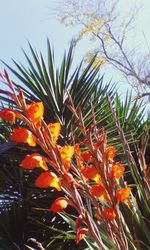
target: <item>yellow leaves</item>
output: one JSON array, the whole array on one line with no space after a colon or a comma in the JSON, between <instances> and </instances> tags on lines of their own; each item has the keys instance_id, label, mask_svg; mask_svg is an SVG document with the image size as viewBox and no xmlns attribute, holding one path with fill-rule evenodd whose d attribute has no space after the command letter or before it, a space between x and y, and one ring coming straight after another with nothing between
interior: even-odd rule
<instances>
[{"instance_id":1,"label":"yellow leaves","mask_svg":"<svg viewBox=\"0 0 150 250\"><path fill-rule=\"evenodd\" d=\"M102 56L97 54L96 59L95 57L95 62L94 60L92 67L93 65L93 68L101 65L106 63L106 59ZM86 55L85 60L87 63L91 62L92 58L94 57L94 53L90 52L87 52Z\"/></svg>"},{"instance_id":2,"label":"yellow leaves","mask_svg":"<svg viewBox=\"0 0 150 250\"><path fill-rule=\"evenodd\" d=\"M105 24L105 20L102 18L96 18L92 19L87 25L85 25L81 32L82 34L83 35L91 33L94 33L95 35L99 33L102 28Z\"/></svg>"},{"instance_id":3,"label":"yellow leaves","mask_svg":"<svg viewBox=\"0 0 150 250\"><path fill-rule=\"evenodd\" d=\"M96 13L93 11L89 11L88 13L87 11L87 16L90 17L95 17Z\"/></svg>"},{"instance_id":4,"label":"yellow leaves","mask_svg":"<svg viewBox=\"0 0 150 250\"><path fill-rule=\"evenodd\" d=\"M109 41L111 39L111 35L109 33L105 33L103 38L104 38L105 41Z\"/></svg>"},{"instance_id":5,"label":"yellow leaves","mask_svg":"<svg viewBox=\"0 0 150 250\"><path fill-rule=\"evenodd\" d=\"M83 38L83 37L88 36L91 41L97 41L98 35L103 32L103 33L105 32L105 28L106 20L104 18L100 17L96 17L95 13L93 12L89 13L88 15L87 13L87 20L85 20L82 22L81 23L83 26L77 36L76 41L77 42Z\"/></svg>"}]
</instances>

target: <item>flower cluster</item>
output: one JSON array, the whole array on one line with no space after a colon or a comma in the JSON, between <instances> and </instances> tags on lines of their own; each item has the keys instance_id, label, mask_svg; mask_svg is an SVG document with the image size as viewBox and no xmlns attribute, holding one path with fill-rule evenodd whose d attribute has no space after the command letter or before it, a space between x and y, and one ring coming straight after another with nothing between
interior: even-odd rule
<instances>
[{"instance_id":1,"label":"flower cluster","mask_svg":"<svg viewBox=\"0 0 150 250\"><path fill-rule=\"evenodd\" d=\"M115 147L111 146L105 146L105 139L103 135L99 137L96 143L91 142L92 146L90 152L89 149L82 152L79 146L80 145L76 145L76 156L79 169L80 167L80 172L85 183L87 183L89 188L88 190L91 196L97 198L103 204L100 208L102 214L95 214L96 217L102 219L101 216L110 221L115 219L117 215L117 210L116 208L118 203L121 202L128 204L128 199L130 195L131 191L130 187L128 187L126 182L124 182L124 177L125 167L120 163L114 161L116 151ZM119 184L122 183L123 187ZM85 147L85 142L84 145Z\"/></svg>"},{"instance_id":2,"label":"flower cluster","mask_svg":"<svg viewBox=\"0 0 150 250\"><path fill-rule=\"evenodd\" d=\"M109 224L108 230L112 231L113 221L116 228L117 223L119 224L120 216L118 209L119 203L121 202L128 205L131 192L130 188L124 180L125 167L119 162L115 161L116 150L114 146L107 146L105 134L98 133L95 137L93 130L85 131L84 134L85 139L78 143L74 143L73 145L60 145L57 143L61 129L61 124L57 122L47 124L44 120L44 106L42 102L33 102L28 105L21 90L19 94L14 99L18 107L18 111L11 109L4 109L0 111L0 117L12 125L14 124L16 118L23 120L27 126L14 128L10 136L10 139L19 143L25 143L34 148L37 144L42 148L46 155L42 155L38 153L29 154L20 162L20 168L33 170L35 168L40 167L43 171L35 181L35 186L42 189L45 188L55 188L59 191L64 191L64 195L54 200L49 209L52 212L60 212L67 208L68 205L73 206L77 211L78 215L76 219L76 242L79 243L79 241L83 239L85 234L88 234L95 239L97 243L102 244L100 237L97 232L93 232L92 228L96 228L95 220L105 224ZM93 210L93 217L91 218L84 205L85 200L87 197L91 203L91 206ZM69 197L65 195L69 193ZM53 171L49 170L53 168Z\"/></svg>"}]
</instances>

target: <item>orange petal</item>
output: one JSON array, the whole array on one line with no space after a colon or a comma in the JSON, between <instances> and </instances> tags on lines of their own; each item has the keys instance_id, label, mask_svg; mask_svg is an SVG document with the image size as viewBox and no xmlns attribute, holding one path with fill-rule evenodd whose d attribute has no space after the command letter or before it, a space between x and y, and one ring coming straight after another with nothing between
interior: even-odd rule
<instances>
[{"instance_id":1,"label":"orange petal","mask_svg":"<svg viewBox=\"0 0 150 250\"><path fill-rule=\"evenodd\" d=\"M74 147L69 145L64 145L66 146L59 146L58 149L59 150L62 162L64 165L67 171L69 170L70 166L70 162L72 157L74 153Z\"/></svg>"},{"instance_id":2,"label":"orange petal","mask_svg":"<svg viewBox=\"0 0 150 250\"><path fill-rule=\"evenodd\" d=\"M93 144L95 148L96 148L99 149L97 148L103 149L104 147L105 140L105 136L103 135L101 135L98 140L98 141Z\"/></svg>"},{"instance_id":3,"label":"orange petal","mask_svg":"<svg viewBox=\"0 0 150 250\"><path fill-rule=\"evenodd\" d=\"M74 147L69 145L64 145L66 146L59 147L58 149L60 153L62 159L69 160L67 161L71 160L72 157L74 153Z\"/></svg>"},{"instance_id":4,"label":"orange petal","mask_svg":"<svg viewBox=\"0 0 150 250\"><path fill-rule=\"evenodd\" d=\"M35 154L27 155L26 156L22 162L20 164L21 167L27 169L34 169L36 167L40 167L45 170L48 170L48 168L46 164L46 157L43 156L37 153L33 153Z\"/></svg>"},{"instance_id":5,"label":"orange petal","mask_svg":"<svg viewBox=\"0 0 150 250\"><path fill-rule=\"evenodd\" d=\"M131 188L127 187L123 188L121 188L117 190L116 195L117 200L123 202L127 201L126 200L129 196L131 192Z\"/></svg>"},{"instance_id":6,"label":"orange petal","mask_svg":"<svg viewBox=\"0 0 150 250\"><path fill-rule=\"evenodd\" d=\"M90 189L91 196L92 195L93 195L100 198L101 199L106 202L108 202L109 201L105 187L101 184L97 184L93 185Z\"/></svg>"},{"instance_id":7,"label":"orange petal","mask_svg":"<svg viewBox=\"0 0 150 250\"><path fill-rule=\"evenodd\" d=\"M87 151L85 151L81 153L81 155L83 159L83 160L87 161L91 161L92 159L92 155Z\"/></svg>"},{"instance_id":8,"label":"orange petal","mask_svg":"<svg viewBox=\"0 0 150 250\"><path fill-rule=\"evenodd\" d=\"M83 238L84 240L85 235L87 234L89 230L86 228L78 228L76 232L76 241L77 245Z\"/></svg>"},{"instance_id":9,"label":"orange petal","mask_svg":"<svg viewBox=\"0 0 150 250\"><path fill-rule=\"evenodd\" d=\"M106 219L110 221L115 219L116 215L115 210L113 208L109 207L105 207L102 212L102 214Z\"/></svg>"},{"instance_id":10,"label":"orange petal","mask_svg":"<svg viewBox=\"0 0 150 250\"><path fill-rule=\"evenodd\" d=\"M16 116L15 111L14 111L10 109L4 109L0 111L0 116L3 120L7 121L11 124L13 124L15 120Z\"/></svg>"},{"instance_id":11,"label":"orange petal","mask_svg":"<svg viewBox=\"0 0 150 250\"><path fill-rule=\"evenodd\" d=\"M13 129L12 135L10 137L11 140L21 143L28 143L29 146L36 146L36 137L27 129L23 127L18 127L20 128Z\"/></svg>"},{"instance_id":12,"label":"orange petal","mask_svg":"<svg viewBox=\"0 0 150 250\"><path fill-rule=\"evenodd\" d=\"M33 147L36 146L36 138L32 133L27 139L27 141L25 141L29 144L28 145Z\"/></svg>"},{"instance_id":13,"label":"orange petal","mask_svg":"<svg viewBox=\"0 0 150 250\"><path fill-rule=\"evenodd\" d=\"M125 169L125 167L118 162L116 162L115 165L110 168L110 176L114 177L112 178L117 178L117 179L121 177L122 176L123 176Z\"/></svg>"},{"instance_id":14,"label":"orange petal","mask_svg":"<svg viewBox=\"0 0 150 250\"><path fill-rule=\"evenodd\" d=\"M59 122L55 122L57 123L50 123L48 124L48 128L50 131L52 138L53 143L57 143L55 142L57 141L60 134L61 126Z\"/></svg>"},{"instance_id":15,"label":"orange petal","mask_svg":"<svg viewBox=\"0 0 150 250\"><path fill-rule=\"evenodd\" d=\"M109 160L113 161L113 160L115 156L116 151L115 147L111 146L108 146L106 149L106 151L108 159Z\"/></svg>"},{"instance_id":16,"label":"orange petal","mask_svg":"<svg viewBox=\"0 0 150 250\"><path fill-rule=\"evenodd\" d=\"M41 173L39 177L37 178L35 182L35 186L39 187L40 188L44 188L53 187L57 189L59 191L61 191L61 185L60 178L58 178L56 174L52 172L43 172L45 173Z\"/></svg>"},{"instance_id":17,"label":"orange petal","mask_svg":"<svg viewBox=\"0 0 150 250\"><path fill-rule=\"evenodd\" d=\"M38 122L43 118L44 112L44 107L42 102L33 102L29 105L27 105L26 109L26 113L28 117L29 118L34 122Z\"/></svg>"},{"instance_id":18,"label":"orange petal","mask_svg":"<svg viewBox=\"0 0 150 250\"><path fill-rule=\"evenodd\" d=\"M91 164L90 166L85 166L81 168L81 171L84 176L85 177L89 179L93 180L98 173L97 169L94 167L95 166Z\"/></svg>"},{"instance_id":19,"label":"orange petal","mask_svg":"<svg viewBox=\"0 0 150 250\"><path fill-rule=\"evenodd\" d=\"M70 201L66 198L64 197L60 197L56 199L52 204L49 210L56 213L59 212L60 212L68 206L68 201Z\"/></svg>"}]
</instances>

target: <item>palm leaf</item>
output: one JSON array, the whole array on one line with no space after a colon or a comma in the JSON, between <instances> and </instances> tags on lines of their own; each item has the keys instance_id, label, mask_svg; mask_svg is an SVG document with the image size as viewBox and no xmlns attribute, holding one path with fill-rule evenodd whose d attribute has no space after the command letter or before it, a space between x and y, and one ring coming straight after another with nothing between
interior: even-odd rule
<instances>
[{"instance_id":1,"label":"palm leaf","mask_svg":"<svg viewBox=\"0 0 150 250\"><path fill-rule=\"evenodd\" d=\"M79 129L75 124L75 117L68 107L69 103L68 91L71 94L75 108L81 107L86 127L89 128L93 120L89 98L93 104L93 107L99 128L105 128L108 134L108 143L116 146L123 162L126 162L125 155L115 122L112 115L109 104L108 97L111 101L117 117L122 127L126 138L134 152L135 144L148 127L150 121L143 119L144 113L141 109L141 103L137 101L133 103L131 97L128 93L124 102L122 102L120 97L116 93L116 89L115 84L108 83L104 85L104 76L99 76L99 68L92 68L95 56L83 70L82 63L73 71L71 68L73 57L73 45L71 44L69 51L65 53L59 70L55 66L54 53L48 40L47 42L47 51L48 59L46 63L41 52L39 53L29 44L31 54L30 57L23 51L28 63L28 67L24 67L22 64L15 61L16 70L5 63L5 64L19 80L19 84L14 83L17 89L21 88L23 89L28 102L35 100L39 100L43 101L45 108L45 119L47 122L52 121L59 121L62 125L62 133L61 138L63 142L71 139L72 128L77 138L81 138L82 134ZM1 141L0 150L3 161L0 178L0 189L3 196L3 201L9 200L7 204L12 204L10 211L15 207L13 215L14 217L18 214L22 213L17 206L13 206L18 198L14 198L14 194L18 196L22 193L23 207L26 203L27 210L24 222L26 238L24 242L31 236L38 237L46 245L50 244L48 250L57 247L63 241L61 237L65 235L65 231L70 230L65 223L63 227L64 234L60 232L55 233L49 229L54 225L58 230L62 228L62 221L56 215L56 221L52 222L53 216L46 212L32 210L33 207L43 207L44 208L49 206L49 201L52 201L58 192L51 193L49 190L42 193L37 189L33 185L37 172L33 172L32 175L19 169L18 162L29 152L29 148L10 143L6 144L2 144L8 140L10 131L7 124L2 123L3 131L1 131L2 140ZM13 235L13 239L8 238L7 232L11 234L13 226L6 223L5 238L12 243L12 241L18 242L17 236ZM72 232L70 234L62 244L62 249L68 249L72 250ZM6 96L1 94L1 100L8 104L12 103ZM7 218L11 218L4 207ZM17 225L22 226L21 223L16 222ZM49 239L53 241L51 245ZM46 229L45 224L49 226ZM45 219L46 223L42 223ZM2 223L4 224L5 218Z\"/></svg>"}]
</instances>

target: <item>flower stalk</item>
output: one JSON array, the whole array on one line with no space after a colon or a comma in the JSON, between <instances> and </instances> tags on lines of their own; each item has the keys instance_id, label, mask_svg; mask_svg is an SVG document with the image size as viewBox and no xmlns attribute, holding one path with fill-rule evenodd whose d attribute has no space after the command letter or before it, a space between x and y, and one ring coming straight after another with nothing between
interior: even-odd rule
<instances>
[{"instance_id":1,"label":"flower stalk","mask_svg":"<svg viewBox=\"0 0 150 250\"><path fill-rule=\"evenodd\" d=\"M75 210L76 222L76 242L78 245L85 236L87 240L90 239L97 244L98 249L108 250L107 241L102 237L100 228L103 227L111 239L112 247L117 250L128 250L130 241L135 248L134 240L126 223L120 208L120 204L127 207L132 210L133 202L133 196L132 191L124 177L125 167L119 162L115 160L116 150L113 146L107 144L107 139L106 132L98 128L94 113L94 108L90 102L93 118L93 124L87 129L84 122L81 108L76 109L73 103L72 98L69 93L70 105L69 107L75 116L77 121L78 126L83 135L83 139L76 138L74 134L72 134L73 145L60 145L57 143L61 128L61 126L56 120L55 124L51 122L47 124L44 119L44 104L40 101L27 104L22 89L18 95L6 71L1 76L6 82L11 91L9 95L16 104L17 110L12 109L8 111L4 110L0 114L1 118L11 123L12 127L17 117L27 125L23 127L15 128L12 132L10 139L19 143L26 143L30 146L35 147L37 143L44 151L45 156L36 153L25 157L20 164L20 168L33 169L40 166L43 172L35 181L35 186L39 188L55 188L58 192L63 190L64 196L59 197L51 203L48 211L55 213L62 212L70 206ZM112 112L120 136L125 146L126 151L129 158L134 167L134 171L137 171L137 167L129 147L119 123L111 107ZM88 202L90 205L90 209L88 209Z\"/></svg>"}]
</instances>

